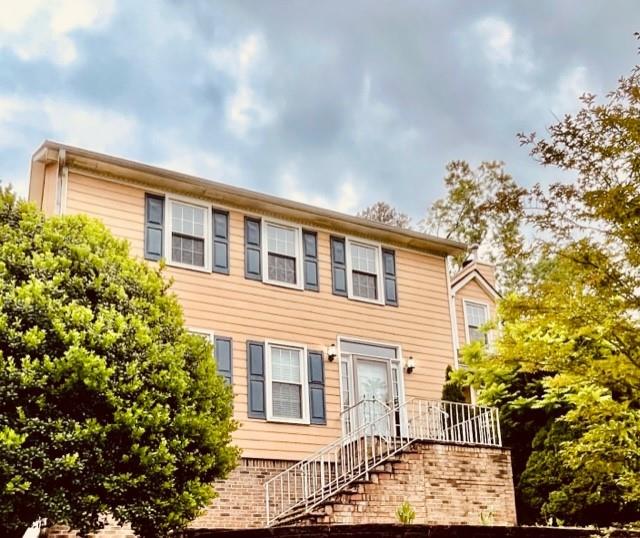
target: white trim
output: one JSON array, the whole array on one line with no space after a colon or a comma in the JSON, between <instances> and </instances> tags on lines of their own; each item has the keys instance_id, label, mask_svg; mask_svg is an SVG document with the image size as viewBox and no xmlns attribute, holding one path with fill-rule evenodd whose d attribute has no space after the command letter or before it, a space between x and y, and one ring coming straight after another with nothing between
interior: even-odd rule
<instances>
[{"instance_id":1,"label":"white trim","mask_svg":"<svg viewBox=\"0 0 640 538\"><path fill-rule=\"evenodd\" d=\"M449 306L449 315L450 317L453 354L452 359L452 364L455 369L459 368L459 362L458 358L459 350L459 346L457 326L457 321L455 305L455 293L452 292L451 287L451 281L449 271L449 259L447 256L444 261L445 276L446 278L447 294Z\"/></svg>"},{"instance_id":2,"label":"white trim","mask_svg":"<svg viewBox=\"0 0 640 538\"><path fill-rule=\"evenodd\" d=\"M68 166L62 166L57 177L56 188L55 215L64 215L66 211L68 186Z\"/></svg>"},{"instance_id":3,"label":"white trim","mask_svg":"<svg viewBox=\"0 0 640 538\"><path fill-rule=\"evenodd\" d=\"M209 329L200 328L191 326L185 326L187 332L197 335L205 335L213 345L215 342L215 338L214 331Z\"/></svg>"},{"instance_id":4,"label":"white trim","mask_svg":"<svg viewBox=\"0 0 640 538\"><path fill-rule=\"evenodd\" d=\"M490 307L489 303L473 299L462 299L463 306L463 310L465 333L465 340L467 344L471 343L469 335L469 327L467 319L467 304L471 305L483 307L486 313L486 319L485 324L489 322L491 318L490 313ZM491 343L490 333L487 333L487 344Z\"/></svg>"},{"instance_id":5,"label":"white trim","mask_svg":"<svg viewBox=\"0 0 640 538\"><path fill-rule=\"evenodd\" d=\"M456 283L451 289L451 292L455 295L462 288L472 280L475 279L483 290L489 295L493 298L496 299L500 297L498 293L485 279L475 268L474 270L461 280Z\"/></svg>"},{"instance_id":6,"label":"white trim","mask_svg":"<svg viewBox=\"0 0 640 538\"><path fill-rule=\"evenodd\" d=\"M263 217L261 220L261 233L262 237L261 244L262 281L268 284L295 289L304 289L303 259L302 227L294 223ZM267 228L269 224L279 227L291 229L295 231L295 247L296 253L295 257L296 279L296 283L294 284L269 279L268 274L268 241Z\"/></svg>"},{"instance_id":7,"label":"white trim","mask_svg":"<svg viewBox=\"0 0 640 538\"><path fill-rule=\"evenodd\" d=\"M382 274L383 270L382 249L381 243L361 239L348 236L345 239L345 256L347 279L347 296L349 299L373 304L385 305L384 283ZM376 282L378 298L374 300L353 295L352 259L351 250L352 244L361 245L368 247L375 248L377 253L376 258Z\"/></svg>"},{"instance_id":8,"label":"white trim","mask_svg":"<svg viewBox=\"0 0 640 538\"><path fill-rule=\"evenodd\" d=\"M211 221L212 205L185 196L165 194L165 215L164 238L164 250L165 254L164 258L168 266L210 273L211 271ZM171 245L172 241L172 203L173 201L183 204L188 205L205 210L204 229L204 266L191 265L173 261Z\"/></svg>"},{"instance_id":9,"label":"white trim","mask_svg":"<svg viewBox=\"0 0 640 538\"><path fill-rule=\"evenodd\" d=\"M310 424L309 407L309 393L307 369L307 346L302 344L276 340L265 340L265 394L266 420L270 422L274 422L300 424ZM301 351L301 359L300 363L302 388L301 393L301 404L302 418L299 419L291 418L274 417L272 413L272 384L271 361L271 346L293 348Z\"/></svg>"}]
</instances>

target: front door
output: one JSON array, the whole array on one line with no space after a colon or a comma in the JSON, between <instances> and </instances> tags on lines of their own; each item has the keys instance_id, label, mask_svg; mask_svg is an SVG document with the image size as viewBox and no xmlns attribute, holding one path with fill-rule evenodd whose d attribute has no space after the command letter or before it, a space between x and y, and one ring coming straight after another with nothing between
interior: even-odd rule
<instances>
[{"instance_id":1,"label":"front door","mask_svg":"<svg viewBox=\"0 0 640 538\"><path fill-rule=\"evenodd\" d=\"M354 356L355 389L356 395L355 401L362 402L358 409L356 418L359 425L370 424L372 433L379 435L388 435L392 429L391 422L393 418L389 413L393 402L391 391L391 381L390 362L386 360L375 359L367 357Z\"/></svg>"},{"instance_id":2,"label":"front door","mask_svg":"<svg viewBox=\"0 0 640 538\"><path fill-rule=\"evenodd\" d=\"M340 339L340 356L342 419L344 434L356 433L364 424L369 424L373 433L381 435L400 435L403 430L400 409L394 414L391 410L398 407L404 401L402 377L402 361L399 351L399 346L384 345L346 339Z\"/></svg>"}]
</instances>

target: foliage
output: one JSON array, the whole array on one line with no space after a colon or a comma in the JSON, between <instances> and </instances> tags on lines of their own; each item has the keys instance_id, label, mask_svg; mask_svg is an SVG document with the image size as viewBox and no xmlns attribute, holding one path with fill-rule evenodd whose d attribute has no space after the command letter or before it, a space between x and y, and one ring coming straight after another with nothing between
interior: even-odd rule
<instances>
[{"instance_id":1,"label":"foliage","mask_svg":"<svg viewBox=\"0 0 640 538\"><path fill-rule=\"evenodd\" d=\"M387 202L379 201L374 204L358 212L357 216L377 222L404 229L408 229L411 228L411 218L405 214L390 206Z\"/></svg>"},{"instance_id":2,"label":"foliage","mask_svg":"<svg viewBox=\"0 0 640 538\"><path fill-rule=\"evenodd\" d=\"M504 289L515 289L525 277L529 254L522 229L523 197L525 192L505 170L503 162L489 161L483 162L474 170L466 161L452 161L447 166L447 174L444 181L447 192L445 197L436 201L429 209L423 225L425 231L471 245L479 245L482 251L486 251L489 262L496 264L498 283ZM466 255L455 257L454 270L459 269Z\"/></svg>"},{"instance_id":3,"label":"foliage","mask_svg":"<svg viewBox=\"0 0 640 538\"><path fill-rule=\"evenodd\" d=\"M624 522L633 521L640 513L640 336L637 319L630 315L625 299L616 294L604 295L599 292L613 268L599 273L576 259L592 259L597 266L606 266L605 255L596 245L583 241L558 253L545 270L546 277L530 287L528 295L509 294L500 305L501 334L491 350L475 345L463 349L464 362L470 367L467 373L458 373L479 389L481 403L499 406L507 445L525 447L517 486L521 505L525 510L519 514L522 520L556 517L573 524Z\"/></svg>"},{"instance_id":4,"label":"foliage","mask_svg":"<svg viewBox=\"0 0 640 538\"><path fill-rule=\"evenodd\" d=\"M396 517L401 524L408 525L412 524L415 519L416 515L415 509L412 506L406 499L396 510Z\"/></svg>"},{"instance_id":5,"label":"foliage","mask_svg":"<svg viewBox=\"0 0 640 538\"><path fill-rule=\"evenodd\" d=\"M549 127L545 138L520 134L520 139L540 165L558 168L565 180L528 189L507 187L506 204L483 203L484 196L463 165L448 184L448 198L435 207L437 220L455 237L458 221L480 228L468 234L485 234L485 223L497 230L500 222L520 222L518 235L497 235L498 251L517 258L502 267L502 289L516 293L507 294L499 309L501 332L491 351L474 344L462 351L469 371L454 373L477 387L482 402L500 407L504 443L513 448L519 520L525 522L548 520L604 524L640 520L640 293L640 66L636 66L603 101L590 94L581 97L582 109ZM524 231L527 241L512 240ZM499 192L500 181L490 180ZM527 261L522 271L521 259Z\"/></svg>"},{"instance_id":6,"label":"foliage","mask_svg":"<svg viewBox=\"0 0 640 538\"><path fill-rule=\"evenodd\" d=\"M494 525L495 517L495 512L493 509L489 509L485 511L484 510L480 512L480 521L483 526L487 526Z\"/></svg>"},{"instance_id":7,"label":"foliage","mask_svg":"<svg viewBox=\"0 0 640 538\"><path fill-rule=\"evenodd\" d=\"M19 536L37 516L87 531L100 527L101 517L110 512L119 523L129 522L140 536L163 536L193 519L214 494L210 482L226 475L235 464L238 450L229 445L234 428L231 390L217 374L209 344L185 331L181 309L159 272L130 257L127 243L113 238L101 223L79 215L46 219L31 205L18 200L12 192L0 189L0 536Z\"/></svg>"},{"instance_id":8,"label":"foliage","mask_svg":"<svg viewBox=\"0 0 640 538\"><path fill-rule=\"evenodd\" d=\"M452 377L453 368L449 365L448 365L445 372L445 382L443 386L441 398L443 401L458 402L463 403L467 401L463 390L463 386L459 379Z\"/></svg>"}]
</instances>

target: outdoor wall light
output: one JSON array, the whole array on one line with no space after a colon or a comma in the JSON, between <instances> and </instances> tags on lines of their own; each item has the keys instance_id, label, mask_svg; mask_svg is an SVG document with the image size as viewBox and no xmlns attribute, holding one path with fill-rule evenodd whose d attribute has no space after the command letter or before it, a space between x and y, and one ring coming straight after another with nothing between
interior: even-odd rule
<instances>
[{"instance_id":1,"label":"outdoor wall light","mask_svg":"<svg viewBox=\"0 0 640 538\"><path fill-rule=\"evenodd\" d=\"M328 361L333 362L336 357L337 353L336 346L335 344L331 344L327 347L327 351Z\"/></svg>"},{"instance_id":2,"label":"outdoor wall light","mask_svg":"<svg viewBox=\"0 0 640 538\"><path fill-rule=\"evenodd\" d=\"M412 356L410 356L406 362L406 370L408 374L410 374L414 371L415 367L415 362Z\"/></svg>"}]
</instances>

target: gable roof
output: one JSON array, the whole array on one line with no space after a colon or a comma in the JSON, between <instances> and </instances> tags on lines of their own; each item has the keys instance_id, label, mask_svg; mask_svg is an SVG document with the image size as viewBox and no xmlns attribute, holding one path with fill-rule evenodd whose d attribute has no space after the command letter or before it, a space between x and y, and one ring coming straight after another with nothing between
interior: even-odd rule
<instances>
[{"instance_id":1,"label":"gable roof","mask_svg":"<svg viewBox=\"0 0 640 538\"><path fill-rule=\"evenodd\" d=\"M58 162L63 151L65 166L108 178L123 179L149 186L160 190L165 189L184 193L192 196L207 198L232 207L248 207L267 214L288 217L296 221L329 229L337 229L342 233L359 235L383 242L444 256L458 254L467 250L466 244L410 230L406 230L358 217L210 180L72 146L45 140L32 157L31 183L35 183L33 163L49 163Z\"/></svg>"},{"instance_id":2,"label":"gable roof","mask_svg":"<svg viewBox=\"0 0 640 538\"><path fill-rule=\"evenodd\" d=\"M451 288L451 292L455 294L472 280L476 280L479 285L487 294L495 299L500 298L501 294L497 290L481 272L472 264L469 269L466 268L452 279Z\"/></svg>"}]
</instances>

